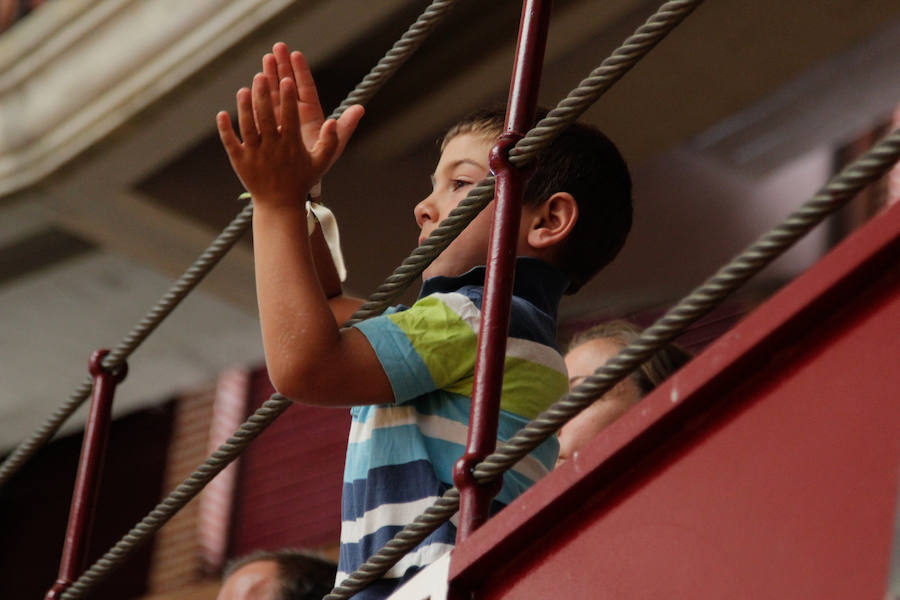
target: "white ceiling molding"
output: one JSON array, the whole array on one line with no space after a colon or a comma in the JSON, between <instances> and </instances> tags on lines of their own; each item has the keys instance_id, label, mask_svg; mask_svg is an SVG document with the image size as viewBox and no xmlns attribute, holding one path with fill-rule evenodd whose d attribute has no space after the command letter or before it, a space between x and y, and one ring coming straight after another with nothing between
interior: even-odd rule
<instances>
[{"instance_id":1,"label":"white ceiling molding","mask_svg":"<svg viewBox=\"0 0 900 600\"><path fill-rule=\"evenodd\" d=\"M195 0L186 3L180 0L104 0L74 11L70 2L49 3L13 29L0 50L0 63L15 64L0 81L0 195L5 195L37 181L117 127L212 60L216 56L290 4L290 0ZM42 39L43 45L32 47L34 39ZM32 40L31 44L19 44L21 38ZM91 63L92 69L79 68Z\"/></svg>"},{"instance_id":2,"label":"white ceiling molding","mask_svg":"<svg viewBox=\"0 0 900 600\"><path fill-rule=\"evenodd\" d=\"M211 63L215 58L291 6L296 10L298 3L286 0L104 0L100 2L77 1L48 3L0 37L0 197L37 182L109 134ZM332 2L312 1L301 3L303 39L316 39L317 55L328 55L393 13L405 0L394 0L373 4L362 0L337 0ZM339 17L343 15L366 15L366 19ZM229 99L219 97L220 106Z\"/></svg>"}]
</instances>

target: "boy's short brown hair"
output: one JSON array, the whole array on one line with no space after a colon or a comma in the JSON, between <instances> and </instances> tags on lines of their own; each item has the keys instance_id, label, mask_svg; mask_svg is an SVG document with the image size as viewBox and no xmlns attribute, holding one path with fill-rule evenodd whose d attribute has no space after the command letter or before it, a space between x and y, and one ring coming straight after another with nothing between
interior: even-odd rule
<instances>
[{"instance_id":1,"label":"boy's short brown hair","mask_svg":"<svg viewBox=\"0 0 900 600\"><path fill-rule=\"evenodd\" d=\"M592 277L613 260L623 246L632 224L631 180L625 161L612 141L596 128L576 123L563 132L537 159L537 167L526 188L523 203L533 206L540 205L556 192L569 192L578 202L579 216L575 226L559 252L557 265L572 281L566 293L574 293ZM496 139L504 130L505 110L501 108L486 108L472 113L451 127L440 141L442 150L450 139L463 134L478 134L490 139ZM547 111L542 109L538 111L538 121L546 115Z\"/></svg>"}]
</instances>

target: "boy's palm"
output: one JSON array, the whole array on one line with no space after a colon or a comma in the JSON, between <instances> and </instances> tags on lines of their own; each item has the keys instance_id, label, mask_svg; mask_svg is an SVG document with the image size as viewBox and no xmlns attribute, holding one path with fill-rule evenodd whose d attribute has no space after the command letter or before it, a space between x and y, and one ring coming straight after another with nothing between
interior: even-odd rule
<instances>
[{"instance_id":1,"label":"boy's palm","mask_svg":"<svg viewBox=\"0 0 900 600\"><path fill-rule=\"evenodd\" d=\"M280 80L287 78L295 82L298 91L297 106L302 124L301 136L306 148L311 149L317 141L321 127L324 122L324 115L319 101L315 84L308 66L302 54L298 52L289 53L286 44L279 42L273 46L273 52L265 55L262 62L263 73L267 78L276 119L281 125L281 97L279 91Z\"/></svg>"},{"instance_id":2,"label":"boy's palm","mask_svg":"<svg viewBox=\"0 0 900 600\"><path fill-rule=\"evenodd\" d=\"M298 90L293 77L282 78L276 90L270 90L269 75L260 73L255 76L251 90L243 88L237 92L238 124L243 142L237 138L227 113L221 111L217 116L217 124L221 139L234 169L244 185L258 203L286 205L301 207L310 188L317 183L337 158L351 136L363 113L362 106L351 107L336 121L320 122L321 114L317 98L312 102L298 101ZM315 87L307 68L305 77L301 76L302 85ZM278 97L278 111L272 101L273 97Z\"/></svg>"},{"instance_id":3,"label":"boy's palm","mask_svg":"<svg viewBox=\"0 0 900 600\"><path fill-rule=\"evenodd\" d=\"M297 88L297 108L301 123L300 134L305 147L310 150L314 147L319 138L321 129L325 119L318 96L314 78L303 54L297 51L290 52L286 44L280 42L273 45L273 52L263 57L263 73L268 79L271 98L276 120L280 127L282 120L282 102L279 86L281 80L287 78L293 81ZM339 133L339 144L337 150L328 167L340 157L350 136Z\"/></svg>"}]
</instances>

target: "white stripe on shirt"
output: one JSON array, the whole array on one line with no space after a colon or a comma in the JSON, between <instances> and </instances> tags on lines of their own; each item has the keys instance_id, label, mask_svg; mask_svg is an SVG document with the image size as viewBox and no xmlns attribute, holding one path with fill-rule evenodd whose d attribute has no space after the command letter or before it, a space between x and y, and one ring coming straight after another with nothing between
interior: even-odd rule
<instances>
[{"instance_id":1,"label":"white stripe on shirt","mask_svg":"<svg viewBox=\"0 0 900 600\"><path fill-rule=\"evenodd\" d=\"M416 420L416 410L410 406L401 406L397 407L378 407L365 423L354 421L351 426L351 430L349 438L349 443L362 443L369 440L374 429L387 428L397 426L417 424L421 432L428 437L460 444L465 446L468 432L466 425L454 420L436 415L419 414ZM548 473L548 469L534 456L528 454L513 466L513 470L533 481L537 481Z\"/></svg>"},{"instance_id":2,"label":"white stripe on shirt","mask_svg":"<svg viewBox=\"0 0 900 600\"><path fill-rule=\"evenodd\" d=\"M359 543L362 537L375 532L366 530L366 522L377 524L377 528L389 526L406 526L410 520L410 515L419 515L434 503L437 498L432 496L404 503L393 503L383 504L367 512L362 516L352 521L342 521L340 540L341 544Z\"/></svg>"}]
</instances>

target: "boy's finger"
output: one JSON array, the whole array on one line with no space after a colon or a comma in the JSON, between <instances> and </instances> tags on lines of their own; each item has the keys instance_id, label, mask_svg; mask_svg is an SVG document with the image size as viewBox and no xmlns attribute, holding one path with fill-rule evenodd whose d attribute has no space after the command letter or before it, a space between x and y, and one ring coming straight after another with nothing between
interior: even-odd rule
<instances>
[{"instance_id":1,"label":"boy's finger","mask_svg":"<svg viewBox=\"0 0 900 600\"><path fill-rule=\"evenodd\" d=\"M314 79L305 58L301 52L296 51L290 54L290 60L294 78L297 84L299 103L308 105L315 110L309 113L311 119L317 116L320 124L324 119L324 115L321 108Z\"/></svg>"},{"instance_id":2,"label":"boy's finger","mask_svg":"<svg viewBox=\"0 0 900 600\"><path fill-rule=\"evenodd\" d=\"M315 144L320 134L320 129L324 120L324 116L318 96L316 86L311 72L304 56L300 52L294 51L290 56L291 64L297 87L301 125L301 133L305 144L310 147Z\"/></svg>"},{"instance_id":3,"label":"boy's finger","mask_svg":"<svg viewBox=\"0 0 900 600\"><path fill-rule=\"evenodd\" d=\"M341 147L345 146L353 134L364 114L365 110L363 106L357 104L347 108L337 121L337 131L339 139L341 142Z\"/></svg>"},{"instance_id":4,"label":"boy's finger","mask_svg":"<svg viewBox=\"0 0 900 600\"><path fill-rule=\"evenodd\" d=\"M282 108L282 122L281 120L282 134L286 139L291 140L296 139L299 133L300 123L297 107L296 96L296 88L292 79L287 77L280 80L280 89Z\"/></svg>"},{"instance_id":5,"label":"boy's finger","mask_svg":"<svg viewBox=\"0 0 900 600\"><path fill-rule=\"evenodd\" d=\"M273 54L269 53L263 56L262 64L263 68L263 73L267 78L272 99L273 106L278 107L280 100L278 94L278 87L280 79L276 63L276 58Z\"/></svg>"},{"instance_id":6,"label":"boy's finger","mask_svg":"<svg viewBox=\"0 0 900 600\"><path fill-rule=\"evenodd\" d=\"M336 123L336 131L338 140L338 144L332 160L336 160L343 152L359 123L365 111L363 105L354 105L346 109Z\"/></svg>"},{"instance_id":7,"label":"boy's finger","mask_svg":"<svg viewBox=\"0 0 900 600\"><path fill-rule=\"evenodd\" d=\"M241 137L245 145L256 147L259 143L259 137L253 112L250 89L242 88L237 93L237 100L238 122Z\"/></svg>"},{"instance_id":8,"label":"boy's finger","mask_svg":"<svg viewBox=\"0 0 900 600\"><path fill-rule=\"evenodd\" d=\"M286 44L282 42L278 42L273 47L273 53L276 60L278 81L279 81L287 77L294 80L294 76L290 60L290 53Z\"/></svg>"},{"instance_id":9,"label":"boy's finger","mask_svg":"<svg viewBox=\"0 0 900 600\"><path fill-rule=\"evenodd\" d=\"M252 88L252 102L261 138L272 137L276 135L277 129L277 124L274 115L267 78L263 74L259 73L254 78Z\"/></svg>"},{"instance_id":10,"label":"boy's finger","mask_svg":"<svg viewBox=\"0 0 900 600\"><path fill-rule=\"evenodd\" d=\"M236 158L241 149L241 145L233 129L230 117L226 111L220 111L216 116L216 123L220 138L225 149L230 158Z\"/></svg>"},{"instance_id":11,"label":"boy's finger","mask_svg":"<svg viewBox=\"0 0 900 600\"><path fill-rule=\"evenodd\" d=\"M298 89L301 93L301 101L306 102L317 102L318 100L315 82L310 69L304 55L298 51L290 52L290 62L293 76L297 83Z\"/></svg>"},{"instance_id":12,"label":"boy's finger","mask_svg":"<svg viewBox=\"0 0 900 600\"><path fill-rule=\"evenodd\" d=\"M317 169L324 171L333 161L336 155L339 145L339 141L337 129L337 123L332 119L325 121L321 128L319 138L312 152L312 157Z\"/></svg>"}]
</instances>

